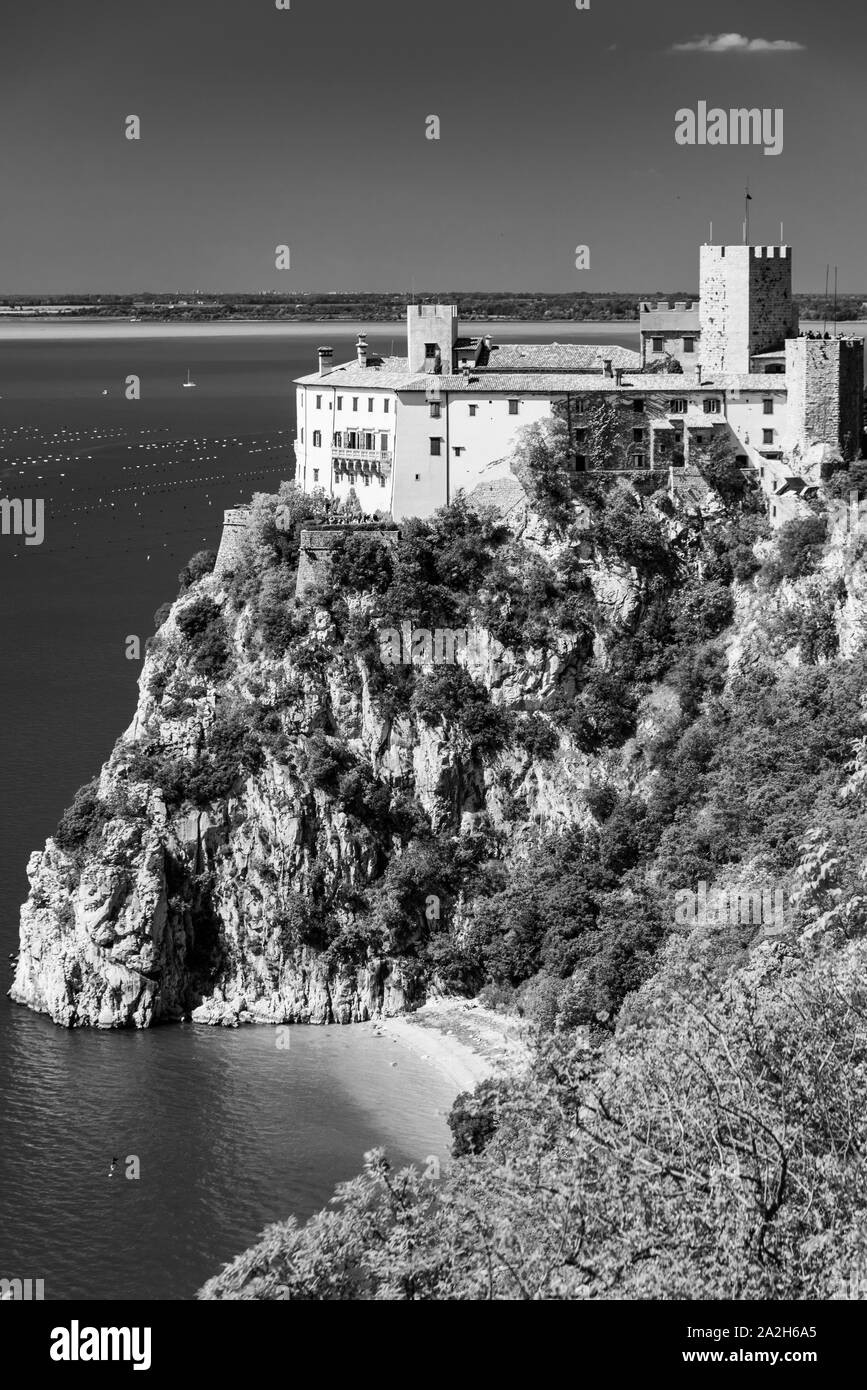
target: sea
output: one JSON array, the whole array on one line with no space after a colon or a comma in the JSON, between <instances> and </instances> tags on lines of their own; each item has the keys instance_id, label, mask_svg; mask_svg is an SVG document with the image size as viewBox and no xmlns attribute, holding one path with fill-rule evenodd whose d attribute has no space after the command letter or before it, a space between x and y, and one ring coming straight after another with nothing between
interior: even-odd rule
<instances>
[{"instance_id":1,"label":"sea","mask_svg":"<svg viewBox=\"0 0 867 1390\"><path fill-rule=\"evenodd\" d=\"M352 357L359 324L160 326L105 323L0 325L0 495L46 503L43 544L27 545L23 536L0 536L0 965L8 974L0 998L0 1278L44 1279L46 1299L186 1299L271 1223L293 1216L302 1222L328 1202L336 1184L356 1174L368 1149L384 1145L395 1164L448 1162L447 1116L455 1088L426 1061L366 1027L292 1028L284 1049L271 1028L211 1029L186 1023L139 1032L65 1030L7 999L29 855L42 846L78 787L96 774L134 713L141 663L127 655L153 631L153 613L177 594L179 571L193 552L219 544L223 510L293 476L294 377L316 370L318 345L332 346L336 363ZM605 342L635 347L634 324L492 324L498 341ZM367 329L372 351L402 353L403 326L378 323ZM128 398L130 377L138 378L138 399Z\"/></svg>"}]
</instances>

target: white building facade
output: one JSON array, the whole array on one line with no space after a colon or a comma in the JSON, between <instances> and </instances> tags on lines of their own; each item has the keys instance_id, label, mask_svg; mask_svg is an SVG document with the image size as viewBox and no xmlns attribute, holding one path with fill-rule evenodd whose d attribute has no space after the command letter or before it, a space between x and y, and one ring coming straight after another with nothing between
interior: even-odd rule
<instances>
[{"instance_id":1,"label":"white building facade","mask_svg":"<svg viewBox=\"0 0 867 1390\"><path fill-rule=\"evenodd\" d=\"M638 352L612 346L495 344L490 336L461 338L454 305L408 305L406 357L382 358L369 352L363 335L358 341L355 360L335 366L330 348L320 348L318 372L297 380L296 482L305 490L344 500L353 487L365 514L424 517L478 485L512 477L508 461L522 427L549 418L556 402L565 405L579 470L584 467L582 421L591 402L607 395L617 401L631 430L630 468L689 467L692 451L722 431L744 465L754 466L767 493L788 493L782 512L789 515L798 480L816 481L827 454L857 455L862 427L863 339L800 333L791 290L791 251L789 247L705 246L701 250L700 303L640 307ZM680 364L682 372L647 370L668 358Z\"/></svg>"}]
</instances>

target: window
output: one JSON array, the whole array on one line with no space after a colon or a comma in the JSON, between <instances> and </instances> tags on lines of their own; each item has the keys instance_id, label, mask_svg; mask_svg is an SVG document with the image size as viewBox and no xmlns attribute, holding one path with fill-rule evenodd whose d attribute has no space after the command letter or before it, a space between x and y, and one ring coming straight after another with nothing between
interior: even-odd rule
<instances>
[{"instance_id":1,"label":"window","mask_svg":"<svg viewBox=\"0 0 867 1390\"><path fill-rule=\"evenodd\" d=\"M683 350L684 354L692 354L695 350L695 341L694 337L686 336L683 339Z\"/></svg>"},{"instance_id":2,"label":"window","mask_svg":"<svg viewBox=\"0 0 867 1390\"><path fill-rule=\"evenodd\" d=\"M675 415L683 415L687 413L688 405L686 399L680 398L675 398L670 401L669 406L669 413Z\"/></svg>"},{"instance_id":3,"label":"window","mask_svg":"<svg viewBox=\"0 0 867 1390\"><path fill-rule=\"evenodd\" d=\"M709 414L716 414L720 413L720 401L716 398L706 398L703 404L704 413Z\"/></svg>"},{"instance_id":4,"label":"window","mask_svg":"<svg viewBox=\"0 0 867 1390\"><path fill-rule=\"evenodd\" d=\"M736 463L741 467L747 467L748 463L748 459L747 455L743 454L736 454ZM761 470L762 474L763 477L763 470Z\"/></svg>"},{"instance_id":5,"label":"window","mask_svg":"<svg viewBox=\"0 0 867 1390\"><path fill-rule=\"evenodd\" d=\"M439 346L435 343L425 343L425 354L426 358L433 358L436 354Z\"/></svg>"},{"instance_id":6,"label":"window","mask_svg":"<svg viewBox=\"0 0 867 1390\"><path fill-rule=\"evenodd\" d=\"M375 446L375 437L373 433L364 433L364 448L368 451L373 451Z\"/></svg>"},{"instance_id":7,"label":"window","mask_svg":"<svg viewBox=\"0 0 867 1390\"><path fill-rule=\"evenodd\" d=\"M438 437L430 437L430 452L431 456L441 456L441 448L442 440Z\"/></svg>"},{"instance_id":8,"label":"window","mask_svg":"<svg viewBox=\"0 0 867 1390\"><path fill-rule=\"evenodd\" d=\"M319 478L319 469L314 467L313 472L313 479L314 483L318 482Z\"/></svg>"},{"instance_id":9,"label":"window","mask_svg":"<svg viewBox=\"0 0 867 1390\"><path fill-rule=\"evenodd\" d=\"M509 415L517 415L519 412L519 402L516 398L508 401Z\"/></svg>"},{"instance_id":10,"label":"window","mask_svg":"<svg viewBox=\"0 0 867 1390\"><path fill-rule=\"evenodd\" d=\"M662 353L664 350L664 339L658 336L652 337L652 351L655 353Z\"/></svg>"},{"instance_id":11,"label":"window","mask_svg":"<svg viewBox=\"0 0 867 1390\"><path fill-rule=\"evenodd\" d=\"M368 412L372 413L374 409L374 398L368 398Z\"/></svg>"},{"instance_id":12,"label":"window","mask_svg":"<svg viewBox=\"0 0 867 1390\"><path fill-rule=\"evenodd\" d=\"M388 451L389 443L389 437L387 433L380 433L380 451L384 453Z\"/></svg>"},{"instance_id":13,"label":"window","mask_svg":"<svg viewBox=\"0 0 867 1390\"><path fill-rule=\"evenodd\" d=\"M343 397L338 395L337 400L337 410L342 410L343 406Z\"/></svg>"},{"instance_id":14,"label":"window","mask_svg":"<svg viewBox=\"0 0 867 1390\"><path fill-rule=\"evenodd\" d=\"M355 431L347 431L347 447L354 450L357 446L357 435Z\"/></svg>"},{"instance_id":15,"label":"window","mask_svg":"<svg viewBox=\"0 0 867 1390\"><path fill-rule=\"evenodd\" d=\"M774 413L774 402L772 398L767 398L763 400L763 413L766 415L770 415Z\"/></svg>"},{"instance_id":16,"label":"window","mask_svg":"<svg viewBox=\"0 0 867 1390\"><path fill-rule=\"evenodd\" d=\"M641 428L633 429L633 443L644 443L645 431Z\"/></svg>"},{"instance_id":17,"label":"window","mask_svg":"<svg viewBox=\"0 0 867 1390\"><path fill-rule=\"evenodd\" d=\"M774 429L763 429L763 443L766 445L772 445L774 441Z\"/></svg>"},{"instance_id":18,"label":"window","mask_svg":"<svg viewBox=\"0 0 867 1390\"><path fill-rule=\"evenodd\" d=\"M477 415L477 411L478 407L474 404L470 404L468 408L470 417L474 417Z\"/></svg>"},{"instance_id":19,"label":"window","mask_svg":"<svg viewBox=\"0 0 867 1390\"><path fill-rule=\"evenodd\" d=\"M386 484L386 479L382 476L379 477L379 482L380 486L384 488Z\"/></svg>"},{"instance_id":20,"label":"window","mask_svg":"<svg viewBox=\"0 0 867 1390\"><path fill-rule=\"evenodd\" d=\"M370 476L365 474L364 479L364 484L367 488L370 486Z\"/></svg>"},{"instance_id":21,"label":"window","mask_svg":"<svg viewBox=\"0 0 867 1390\"><path fill-rule=\"evenodd\" d=\"M646 461L647 457L645 453L635 453L634 459L636 468L644 468L646 465Z\"/></svg>"},{"instance_id":22,"label":"window","mask_svg":"<svg viewBox=\"0 0 867 1390\"><path fill-rule=\"evenodd\" d=\"M453 446L453 452L456 457L460 457L465 450L465 446Z\"/></svg>"},{"instance_id":23,"label":"window","mask_svg":"<svg viewBox=\"0 0 867 1390\"><path fill-rule=\"evenodd\" d=\"M633 409L634 413L643 413L645 406L644 400L639 398L633 399Z\"/></svg>"},{"instance_id":24,"label":"window","mask_svg":"<svg viewBox=\"0 0 867 1390\"><path fill-rule=\"evenodd\" d=\"M420 480L420 476L417 472L415 475L415 481L419 481Z\"/></svg>"},{"instance_id":25,"label":"window","mask_svg":"<svg viewBox=\"0 0 867 1390\"><path fill-rule=\"evenodd\" d=\"M322 439L320 430L313 430L313 447L321 447L321 439Z\"/></svg>"},{"instance_id":26,"label":"window","mask_svg":"<svg viewBox=\"0 0 867 1390\"><path fill-rule=\"evenodd\" d=\"M583 442L586 436L586 430L583 426L575 429L575 440L576 444L584 443Z\"/></svg>"},{"instance_id":27,"label":"window","mask_svg":"<svg viewBox=\"0 0 867 1390\"><path fill-rule=\"evenodd\" d=\"M586 456L582 453L577 453L575 461L577 470L584 470L586 465Z\"/></svg>"},{"instance_id":28,"label":"window","mask_svg":"<svg viewBox=\"0 0 867 1390\"><path fill-rule=\"evenodd\" d=\"M576 414L580 415L585 413L587 406L587 401L583 398L576 398L574 405Z\"/></svg>"},{"instance_id":29,"label":"window","mask_svg":"<svg viewBox=\"0 0 867 1390\"><path fill-rule=\"evenodd\" d=\"M358 406L359 398L355 397L352 400L352 407L353 411L357 412Z\"/></svg>"},{"instance_id":30,"label":"window","mask_svg":"<svg viewBox=\"0 0 867 1390\"><path fill-rule=\"evenodd\" d=\"M441 417L442 410L440 402L430 402L430 417L436 419L442 418Z\"/></svg>"},{"instance_id":31,"label":"window","mask_svg":"<svg viewBox=\"0 0 867 1390\"><path fill-rule=\"evenodd\" d=\"M384 413L390 413L390 401L388 398L384 398L383 403Z\"/></svg>"},{"instance_id":32,"label":"window","mask_svg":"<svg viewBox=\"0 0 867 1390\"><path fill-rule=\"evenodd\" d=\"M304 429L302 426L300 434L300 441L303 445L304 441Z\"/></svg>"},{"instance_id":33,"label":"window","mask_svg":"<svg viewBox=\"0 0 867 1390\"><path fill-rule=\"evenodd\" d=\"M321 394L316 396L316 409L322 409L322 398Z\"/></svg>"},{"instance_id":34,"label":"window","mask_svg":"<svg viewBox=\"0 0 867 1390\"><path fill-rule=\"evenodd\" d=\"M333 436L333 447L342 447L342 436L341 432L335 432Z\"/></svg>"}]
</instances>

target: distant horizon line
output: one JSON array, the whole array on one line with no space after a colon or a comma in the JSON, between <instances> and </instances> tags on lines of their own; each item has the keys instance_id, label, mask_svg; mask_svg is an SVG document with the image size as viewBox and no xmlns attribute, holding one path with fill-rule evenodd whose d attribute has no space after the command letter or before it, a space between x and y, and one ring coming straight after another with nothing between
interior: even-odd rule
<instances>
[{"instance_id":1,"label":"distant horizon line","mask_svg":"<svg viewBox=\"0 0 867 1390\"><path fill-rule=\"evenodd\" d=\"M37 291L0 291L0 303L25 298L41 303L63 301L64 294L70 296L69 303L76 299L96 300L106 296L120 298L139 297L144 300L196 296L301 299L316 296L334 298L344 295L371 297L403 298L406 303L446 303L478 295L518 298L539 296L580 298L604 295L634 296L637 300L653 298L700 298L700 291L683 289L642 291L606 288L580 290L532 289L482 289L440 292L417 292L413 294L396 290L361 290L357 289L286 291L229 289L225 290L128 290L104 289L89 291L45 292L45 298L39 299ZM794 289L795 296L822 295L832 302L834 291L825 292L824 288ZM854 297L863 294L867 300L867 288L847 289L837 288L837 297Z\"/></svg>"}]
</instances>

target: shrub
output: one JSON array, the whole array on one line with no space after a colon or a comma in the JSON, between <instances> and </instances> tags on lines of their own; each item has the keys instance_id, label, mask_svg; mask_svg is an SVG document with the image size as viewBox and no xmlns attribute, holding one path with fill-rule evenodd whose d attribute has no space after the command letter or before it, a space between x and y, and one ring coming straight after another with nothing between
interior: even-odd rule
<instances>
[{"instance_id":1,"label":"shrub","mask_svg":"<svg viewBox=\"0 0 867 1390\"><path fill-rule=\"evenodd\" d=\"M668 542L660 521L648 511L640 509L634 496L624 490L613 492L605 508L596 518L594 524L594 537L602 549L631 564L641 571L646 571L662 578L672 578L677 569L677 559Z\"/></svg>"},{"instance_id":2,"label":"shrub","mask_svg":"<svg viewBox=\"0 0 867 1390\"><path fill-rule=\"evenodd\" d=\"M741 499L748 485L737 459L734 444L727 438L720 438L714 435L711 440L710 444L698 450L697 464L701 474L727 505L731 505Z\"/></svg>"},{"instance_id":3,"label":"shrub","mask_svg":"<svg viewBox=\"0 0 867 1390\"><path fill-rule=\"evenodd\" d=\"M544 761L551 758L559 746L559 737L556 730L546 718L538 713L532 713L522 719L517 719L514 728L514 740L534 760Z\"/></svg>"},{"instance_id":4,"label":"shrub","mask_svg":"<svg viewBox=\"0 0 867 1390\"><path fill-rule=\"evenodd\" d=\"M387 589L392 579L394 567L390 545L374 533L346 533L332 551L329 583L331 587L350 594L370 592L380 594Z\"/></svg>"},{"instance_id":5,"label":"shrub","mask_svg":"<svg viewBox=\"0 0 867 1390\"><path fill-rule=\"evenodd\" d=\"M587 752L603 747L619 746L635 732L638 703L636 694L622 677L615 673L593 668L583 688L571 722L582 748Z\"/></svg>"},{"instance_id":6,"label":"shrub","mask_svg":"<svg viewBox=\"0 0 867 1390\"><path fill-rule=\"evenodd\" d=\"M441 723L454 725L462 731L469 740L471 753L490 754L503 747L510 732L511 722L508 711L491 705L486 688L474 681L463 667L451 666L437 669L417 679L412 699L412 707L417 717L430 725Z\"/></svg>"},{"instance_id":7,"label":"shrub","mask_svg":"<svg viewBox=\"0 0 867 1390\"><path fill-rule=\"evenodd\" d=\"M360 764L351 768L340 777L337 795L340 803L347 812L373 829L387 830L390 823L391 792L388 784L379 780L368 766Z\"/></svg>"},{"instance_id":8,"label":"shrub","mask_svg":"<svg viewBox=\"0 0 867 1390\"><path fill-rule=\"evenodd\" d=\"M212 600L205 596L199 596L177 613L177 625L187 645L187 655L194 670L207 679L219 680L226 672L230 658L230 650L224 621L220 610Z\"/></svg>"},{"instance_id":9,"label":"shrub","mask_svg":"<svg viewBox=\"0 0 867 1390\"><path fill-rule=\"evenodd\" d=\"M189 588L204 576L212 572L216 563L217 551L204 549L195 553L186 564L178 576L181 595Z\"/></svg>"},{"instance_id":10,"label":"shrub","mask_svg":"<svg viewBox=\"0 0 867 1390\"><path fill-rule=\"evenodd\" d=\"M811 516L789 520L777 532L776 555L765 562L761 574L768 584L775 585L783 578L796 579L813 574L820 560L827 535L827 523L824 517Z\"/></svg>"},{"instance_id":11,"label":"shrub","mask_svg":"<svg viewBox=\"0 0 867 1390\"><path fill-rule=\"evenodd\" d=\"M341 775L347 771L353 762L353 755L340 741L328 738L320 732L315 732L308 741L306 752L306 776L312 785L333 795L338 795Z\"/></svg>"},{"instance_id":12,"label":"shrub","mask_svg":"<svg viewBox=\"0 0 867 1390\"><path fill-rule=\"evenodd\" d=\"M98 778L78 789L72 803L63 813L54 834L55 842L61 850L71 853L81 849L102 827L108 817L108 813L100 801L98 791Z\"/></svg>"},{"instance_id":13,"label":"shrub","mask_svg":"<svg viewBox=\"0 0 867 1390\"><path fill-rule=\"evenodd\" d=\"M506 1088L503 1082L496 1080L485 1080L479 1084L473 1092L464 1092L457 1096L448 1115L448 1123L452 1136L452 1154L456 1158L483 1152L495 1133L499 1123L498 1110Z\"/></svg>"}]
</instances>

